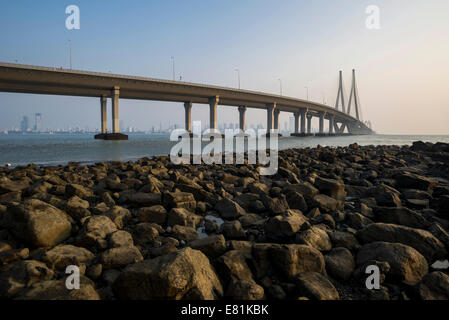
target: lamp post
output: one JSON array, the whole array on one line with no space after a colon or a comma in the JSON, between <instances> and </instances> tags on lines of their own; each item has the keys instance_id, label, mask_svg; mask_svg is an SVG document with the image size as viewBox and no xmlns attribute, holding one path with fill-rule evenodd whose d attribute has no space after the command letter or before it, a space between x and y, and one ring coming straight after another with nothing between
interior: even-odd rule
<instances>
[{"instance_id":1,"label":"lamp post","mask_svg":"<svg viewBox=\"0 0 449 320\"><path fill-rule=\"evenodd\" d=\"M70 70L72 70L72 44L71 40L68 40L69 44L69 48L70 64Z\"/></svg>"},{"instance_id":2,"label":"lamp post","mask_svg":"<svg viewBox=\"0 0 449 320\"><path fill-rule=\"evenodd\" d=\"M172 63L172 67L173 77L173 81L175 81L175 60L174 56L171 57Z\"/></svg>"},{"instance_id":3,"label":"lamp post","mask_svg":"<svg viewBox=\"0 0 449 320\"><path fill-rule=\"evenodd\" d=\"M235 69L236 73L237 71L238 79L238 88L240 91L241 86L240 85L240 70L239 69Z\"/></svg>"},{"instance_id":4,"label":"lamp post","mask_svg":"<svg viewBox=\"0 0 449 320\"><path fill-rule=\"evenodd\" d=\"M278 80L280 84L280 96L284 95L283 94L283 93L282 90L283 92L282 88L283 90L282 85L282 81L283 80L279 79Z\"/></svg>"},{"instance_id":5,"label":"lamp post","mask_svg":"<svg viewBox=\"0 0 449 320\"><path fill-rule=\"evenodd\" d=\"M306 85L306 87L304 87L307 91L307 101L309 101L309 89Z\"/></svg>"}]
</instances>

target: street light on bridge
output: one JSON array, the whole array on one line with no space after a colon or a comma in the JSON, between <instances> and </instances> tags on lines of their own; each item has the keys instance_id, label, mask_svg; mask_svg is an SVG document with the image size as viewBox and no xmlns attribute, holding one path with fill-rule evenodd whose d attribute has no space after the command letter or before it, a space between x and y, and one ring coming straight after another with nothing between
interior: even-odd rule
<instances>
[{"instance_id":1,"label":"street light on bridge","mask_svg":"<svg viewBox=\"0 0 449 320\"><path fill-rule=\"evenodd\" d=\"M71 40L68 40L69 44L69 48L70 64L70 70L72 70L72 44Z\"/></svg>"},{"instance_id":2,"label":"street light on bridge","mask_svg":"<svg viewBox=\"0 0 449 320\"><path fill-rule=\"evenodd\" d=\"M240 90L241 89L240 82L240 70L239 69L235 69L236 73L237 71L238 79L238 89Z\"/></svg>"},{"instance_id":3,"label":"street light on bridge","mask_svg":"<svg viewBox=\"0 0 449 320\"><path fill-rule=\"evenodd\" d=\"M283 90L282 85L282 81L283 80L279 79L278 80L280 84L280 96L284 95L283 94L283 93L282 90L283 92L282 88Z\"/></svg>"},{"instance_id":4,"label":"street light on bridge","mask_svg":"<svg viewBox=\"0 0 449 320\"><path fill-rule=\"evenodd\" d=\"M307 89L307 101L309 101L309 89L307 86L303 88Z\"/></svg>"},{"instance_id":5,"label":"street light on bridge","mask_svg":"<svg viewBox=\"0 0 449 320\"><path fill-rule=\"evenodd\" d=\"M172 69L173 77L173 81L175 81L175 60L174 56L171 57L172 63Z\"/></svg>"}]
</instances>

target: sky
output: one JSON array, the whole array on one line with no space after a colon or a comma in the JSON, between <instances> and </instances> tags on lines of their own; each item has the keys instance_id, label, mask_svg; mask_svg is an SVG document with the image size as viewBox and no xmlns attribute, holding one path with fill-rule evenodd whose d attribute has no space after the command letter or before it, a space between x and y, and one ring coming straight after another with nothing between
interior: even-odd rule
<instances>
[{"instance_id":1,"label":"sky","mask_svg":"<svg viewBox=\"0 0 449 320\"><path fill-rule=\"evenodd\" d=\"M449 134L449 1L445 0L230 0L135 0L131 1L55 0L38 1L22 0L18 1L3 1L0 7L0 61L51 67L69 67L69 39L72 44L72 59L73 69L165 79L172 79L172 57L174 57L176 78L191 82L237 87L239 69L242 89L279 93L281 78L283 95L306 99L308 86L309 99L334 106L337 94L339 69L343 71L346 93L348 97L351 83L351 70L355 68L364 121L370 120L376 132L384 134ZM18 127L23 116L32 117L37 111L43 114L44 127L56 128L79 127L99 128L100 124L100 99L89 98L0 93L0 129ZM121 100L120 104L120 119L125 125L145 129L184 123L183 104L153 101ZM66 29L66 8L76 4L80 10L80 30ZM366 8L371 5L379 6L380 29L373 30L366 27ZM218 122L238 123L238 110L231 107L218 107ZM266 123L266 111L248 109L246 125ZM194 104L191 120L208 121L208 106ZM281 129L292 115L281 112Z\"/></svg>"}]
</instances>

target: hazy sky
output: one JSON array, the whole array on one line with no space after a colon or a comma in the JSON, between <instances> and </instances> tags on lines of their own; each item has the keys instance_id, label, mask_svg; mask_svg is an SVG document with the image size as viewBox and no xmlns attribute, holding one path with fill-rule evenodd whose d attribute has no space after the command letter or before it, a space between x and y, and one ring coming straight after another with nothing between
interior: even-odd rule
<instances>
[{"instance_id":1,"label":"hazy sky","mask_svg":"<svg viewBox=\"0 0 449 320\"><path fill-rule=\"evenodd\" d=\"M279 78L283 80L283 95L305 98L308 85L310 99L334 105L337 92L338 71L343 70L346 89L349 96L351 69L356 69L360 97L365 120L371 120L375 130L380 133L417 134L449 134L449 1L445 0L281 0L177 0L94 1L90 0L2 1L0 12L0 61L45 66L69 67L69 38L73 44L73 69L172 79L171 55L175 57L176 77L187 81L237 87L237 67L240 71L242 89L279 93ZM31 117L36 112L42 112L45 127L100 127L100 99L0 93L0 128L18 127L23 114ZM182 104L151 101L120 100L120 118L127 125L144 129L175 122L183 125L184 110ZM81 13L81 29L69 31L65 28L66 7L73 4L79 6ZM365 25L367 15L365 11L368 5L377 5L380 9L380 30L368 30ZM237 108L219 107L218 122L238 122ZM249 110L247 114L247 124L265 123L266 113L259 110ZM205 105L194 105L192 119L207 121L209 108ZM282 128L291 115L283 112L280 119Z\"/></svg>"}]
</instances>

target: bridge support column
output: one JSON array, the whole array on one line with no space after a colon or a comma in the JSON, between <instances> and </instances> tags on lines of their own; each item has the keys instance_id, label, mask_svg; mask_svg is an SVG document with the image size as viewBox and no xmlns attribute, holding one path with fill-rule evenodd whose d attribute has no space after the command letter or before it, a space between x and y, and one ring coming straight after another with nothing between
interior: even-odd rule
<instances>
[{"instance_id":1,"label":"bridge support column","mask_svg":"<svg viewBox=\"0 0 449 320\"><path fill-rule=\"evenodd\" d=\"M276 103L271 103L273 104L268 104L266 105L267 111L267 134L269 134L273 128L274 112L276 108Z\"/></svg>"},{"instance_id":2,"label":"bridge support column","mask_svg":"<svg viewBox=\"0 0 449 320\"><path fill-rule=\"evenodd\" d=\"M334 134L334 124L335 116L331 115L330 114L329 121L329 134L332 135Z\"/></svg>"},{"instance_id":3,"label":"bridge support column","mask_svg":"<svg viewBox=\"0 0 449 320\"><path fill-rule=\"evenodd\" d=\"M294 112L294 133L291 134L291 136L300 136L299 129L299 121L301 113L299 112Z\"/></svg>"},{"instance_id":4,"label":"bridge support column","mask_svg":"<svg viewBox=\"0 0 449 320\"><path fill-rule=\"evenodd\" d=\"M106 134L105 134L103 139L108 140L128 140L128 136L119 132L119 104L120 88L115 86L112 90L111 94L112 102L112 133Z\"/></svg>"},{"instance_id":5,"label":"bridge support column","mask_svg":"<svg viewBox=\"0 0 449 320\"><path fill-rule=\"evenodd\" d=\"M242 134L243 133L245 132L245 115L247 108L246 106L241 106L238 108L239 114L239 128Z\"/></svg>"},{"instance_id":6,"label":"bridge support column","mask_svg":"<svg viewBox=\"0 0 449 320\"><path fill-rule=\"evenodd\" d=\"M100 103L101 103L100 107L101 117L101 133L96 135L95 134L95 139L105 139L105 135L107 134L107 98L106 96L102 96L100 99Z\"/></svg>"},{"instance_id":7,"label":"bridge support column","mask_svg":"<svg viewBox=\"0 0 449 320\"><path fill-rule=\"evenodd\" d=\"M279 120L280 110L278 109L277 108L274 112L274 129L278 131L279 131Z\"/></svg>"},{"instance_id":8,"label":"bridge support column","mask_svg":"<svg viewBox=\"0 0 449 320\"><path fill-rule=\"evenodd\" d=\"M191 118L192 102L186 102L184 103L185 113L185 130L189 133L193 132L192 131L191 124Z\"/></svg>"},{"instance_id":9,"label":"bridge support column","mask_svg":"<svg viewBox=\"0 0 449 320\"><path fill-rule=\"evenodd\" d=\"M300 112L301 116L301 120L300 131L301 135L305 135L306 133L306 111L304 110Z\"/></svg>"},{"instance_id":10,"label":"bridge support column","mask_svg":"<svg viewBox=\"0 0 449 320\"><path fill-rule=\"evenodd\" d=\"M320 113L319 118L319 134L322 135L324 134L324 113Z\"/></svg>"},{"instance_id":11,"label":"bridge support column","mask_svg":"<svg viewBox=\"0 0 449 320\"><path fill-rule=\"evenodd\" d=\"M215 131L217 128L217 108L219 101L219 97L217 96L209 99L210 113L210 129L211 131Z\"/></svg>"},{"instance_id":12,"label":"bridge support column","mask_svg":"<svg viewBox=\"0 0 449 320\"><path fill-rule=\"evenodd\" d=\"M307 114L307 134L311 135L312 133L311 124L312 126L312 120L313 116L311 114Z\"/></svg>"}]
</instances>

